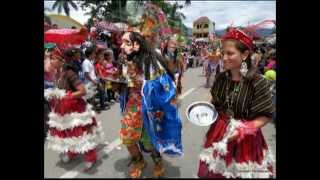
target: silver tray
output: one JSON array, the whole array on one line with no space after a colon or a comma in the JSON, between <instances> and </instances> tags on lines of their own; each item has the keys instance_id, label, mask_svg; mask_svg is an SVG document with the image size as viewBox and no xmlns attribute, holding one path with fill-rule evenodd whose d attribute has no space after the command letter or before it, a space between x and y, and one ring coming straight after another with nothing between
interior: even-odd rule
<instances>
[{"instance_id":1,"label":"silver tray","mask_svg":"<svg viewBox=\"0 0 320 180\"><path fill-rule=\"evenodd\" d=\"M189 105L186 111L186 115L188 120L193 124L194 124L198 126L206 126L210 125L215 122L218 116L218 113L215 108L211 103L203 101L198 101Z\"/></svg>"}]
</instances>

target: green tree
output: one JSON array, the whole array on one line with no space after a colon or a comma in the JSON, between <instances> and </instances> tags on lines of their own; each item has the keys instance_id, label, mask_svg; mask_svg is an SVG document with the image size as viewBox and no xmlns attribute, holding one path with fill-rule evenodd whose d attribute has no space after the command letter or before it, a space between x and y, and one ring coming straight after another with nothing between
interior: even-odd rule
<instances>
[{"instance_id":1,"label":"green tree","mask_svg":"<svg viewBox=\"0 0 320 180\"><path fill-rule=\"evenodd\" d=\"M178 12L178 10L183 8L183 6L178 4L177 2L174 4L173 4L167 17L169 21L169 24L174 27L180 27L182 22L182 20L184 20L186 18L184 14L180 12Z\"/></svg>"},{"instance_id":2,"label":"green tree","mask_svg":"<svg viewBox=\"0 0 320 180\"><path fill-rule=\"evenodd\" d=\"M59 15L62 11L63 10L66 15L69 16L70 14L70 6L76 10L78 10L78 8L76 4L71 0L56 0L52 7L53 10L59 9L58 10Z\"/></svg>"},{"instance_id":3,"label":"green tree","mask_svg":"<svg viewBox=\"0 0 320 180\"><path fill-rule=\"evenodd\" d=\"M116 0L102 1L86 0L78 2L82 9L90 8L90 12L86 15L90 15L92 20L93 17L98 17L108 21L115 22L127 22L129 14L126 9L126 6L128 2L127 0ZM184 14L178 11L184 7L191 4L191 0L185 0L185 5L179 5L177 0L173 5L163 0L135 0L134 3L136 8L142 7L145 3L150 2L160 7L167 16L168 22L171 27L180 28L186 29L186 28L182 21L186 18Z\"/></svg>"},{"instance_id":4,"label":"green tree","mask_svg":"<svg viewBox=\"0 0 320 180\"><path fill-rule=\"evenodd\" d=\"M125 22L128 16L126 9L127 0L120 0L102 1L98 1L86 0L82 2L79 2L82 9L84 10L88 8L90 8L90 12L86 14L91 16L90 20L92 17L97 17L101 19L113 22L117 22L122 21L120 22Z\"/></svg>"},{"instance_id":5,"label":"green tree","mask_svg":"<svg viewBox=\"0 0 320 180\"><path fill-rule=\"evenodd\" d=\"M127 21L128 13L126 10L126 8L127 0L112 0L108 2L106 11L103 14L105 18L106 19L113 22L125 22Z\"/></svg>"}]
</instances>

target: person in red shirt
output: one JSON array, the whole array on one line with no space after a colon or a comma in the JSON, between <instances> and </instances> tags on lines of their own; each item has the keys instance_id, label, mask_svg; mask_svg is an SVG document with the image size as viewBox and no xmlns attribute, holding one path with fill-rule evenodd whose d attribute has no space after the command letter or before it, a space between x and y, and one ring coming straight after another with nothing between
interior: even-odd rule
<instances>
[{"instance_id":1,"label":"person in red shirt","mask_svg":"<svg viewBox=\"0 0 320 180\"><path fill-rule=\"evenodd\" d=\"M107 77L114 79L116 79L116 75L115 74L117 73L117 69L113 66L113 51L111 49L104 51L104 59L105 57L104 65L105 69L106 67ZM116 102L115 93L112 88L113 88L112 85L111 81L106 81L106 86L108 99L112 104L115 100Z\"/></svg>"},{"instance_id":2,"label":"person in red shirt","mask_svg":"<svg viewBox=\"0 0 320 180\"><path fill-rule=\"evenodd\" d=\"M105 105L105 86L105 82L104 78L108 75L107 74L105 67L103 65L104 56L103 55L103 49L98 49L96 53L96 60L95 69L97 76L99 80L98 91L99 98L100 100L100 104L101 110L107 109L111 108L107 105L109 104Z\"/></svg>"},{"instance_id":3,"label":"person in red shirt","mask_svg":"<svg viewBox=\"0 0 320 180\"><path fill-rule=\"evenodd\" d=\"M275 70L276 62L274 55L270 55L269 59L267 60L267 64L264 69L265 69L265 72L269 70Z\"/></svg>"},{"instance_id":4,"label":"person in red shirt","mask_svg":"<svg viewBox=\"0 0 320 180\"><path fill-rule=\"evenodd\" d=\"M107 70L106 67L102 64L104 63L104 59L103 50L101 49L102 50L98 50L97 53L97 61L95 65L96 72L98 77L103 79L104 78L106 77L108 73L107 74Z\"/></svg>"}]
</instances>

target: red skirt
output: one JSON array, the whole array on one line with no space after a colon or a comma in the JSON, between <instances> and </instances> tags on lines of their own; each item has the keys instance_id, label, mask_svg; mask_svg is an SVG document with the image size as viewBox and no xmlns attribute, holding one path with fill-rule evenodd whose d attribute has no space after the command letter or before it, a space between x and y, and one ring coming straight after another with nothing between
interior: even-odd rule
<instances>
[{"instance_id":1,"label":"red skirt","mask_svg":"<svg viewBox=\"0 0 320 180\"><path fill-rule=\"evenodd\" d=\"M51 110L49 117L48 125L50 126L48 136L47 135L48 148L61 153L85 153L94 149L102 138L103 134L101 125L100 121L95 119L95 113L92 111L91 106L86 103L84 99L76 98L62 98L58 99L56 98L50 100Z\"/></svg>"},{"instance_id":2,"label":"red skirt","mask_svg":"<svg viewBox=\"0 0 320 180\"><path fill-rule=\"evenodd\" d=\"M272 155L268 149L268 147L262 133L261 128L253 135L247 135L239 142L235 140L228 142L226 146L227 148L227 154L222 155L218 152L214 146L217 145L215 143L219 142L223 137L226 132L228 125L228 120L227 116L223 115L219 115L218 120L212 124L206 135L206 140L204 146L204 150L200 154L200 163L198 172L198 176L202 178L269 178L273 176L272 165L273 159Z\"/></svg>"},{"instance_id":3,"label":"red skirt","mask_svg":"<svg viewBox=\"0 0 320 180\"><path fill-rule=\"evenodd\" d=\"M81 113L85 111L86 111L86 104L87 104L84 99L76 98L69 99L67 98L63 98L59 99L52 99L49 101L52 111L62 116L66 114L75 113Z\"/></svg>"}]
</instances>

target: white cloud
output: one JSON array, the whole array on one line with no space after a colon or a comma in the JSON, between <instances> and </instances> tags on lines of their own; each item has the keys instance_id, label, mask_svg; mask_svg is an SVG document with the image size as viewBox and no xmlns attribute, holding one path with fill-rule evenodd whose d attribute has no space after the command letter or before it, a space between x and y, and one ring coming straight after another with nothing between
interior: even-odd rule
<instances>
[{"instance_id":1,"label":"white cloud","mask_svg":"<svg viewBox=\"0 0 320 180\"><path fill-rule=\"evenodd\" d=\"M181 10L187 17L184 21L185 25L191 28L194 21L201 16L206 16L210 19L216 23L216 29L221 29L225 28L233 22L234 26L243 25L247 25L248 23L252 24L268 19L276 20L276 5L275 1L192 1L190 6L188 6Z\"/></svg>"},{"instance_id":2,"label":"white cloud","mask_svg":"<svg viewBox=\"0 0 320 180\"><path fill-rule=\"evenodd\" d=\"M88 11L82 11L81 7L79 6L77 2L76 3L78 7L78 11L74 10L71 6L70 11L70 17L76 20L82 24L85 24L90 17L91 16L85 15L84 14ZM44 1L44 7L50 9L51 9L55 1ZM58 10L57 9L54 11L46 11L47 14L58 14ZM61 15L65 15L62 11Z\"/></svg>"}]
</instances>

